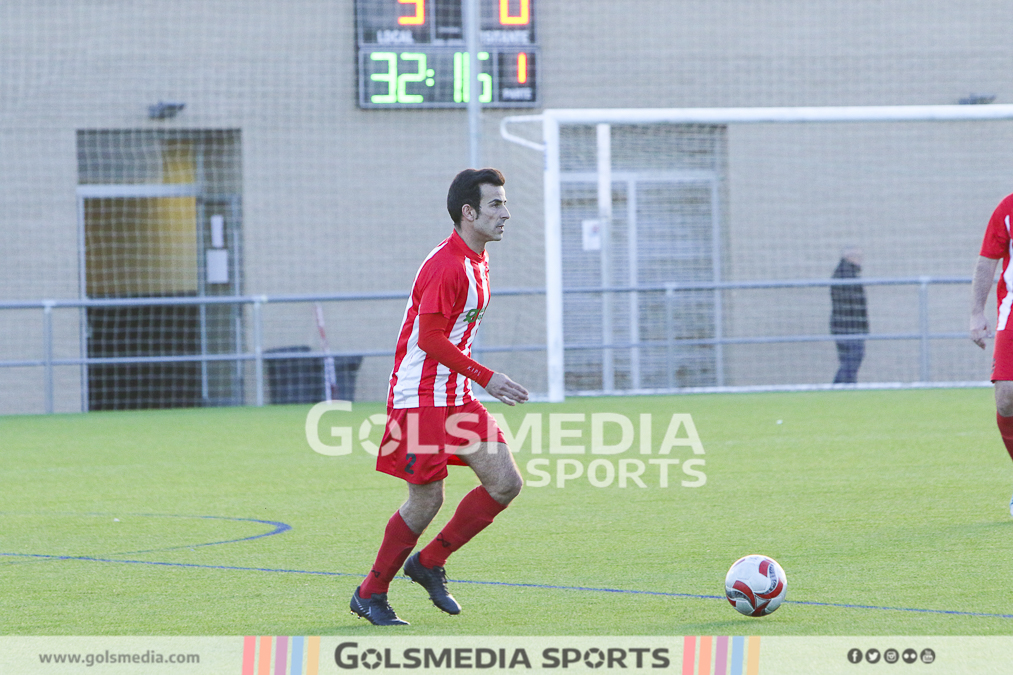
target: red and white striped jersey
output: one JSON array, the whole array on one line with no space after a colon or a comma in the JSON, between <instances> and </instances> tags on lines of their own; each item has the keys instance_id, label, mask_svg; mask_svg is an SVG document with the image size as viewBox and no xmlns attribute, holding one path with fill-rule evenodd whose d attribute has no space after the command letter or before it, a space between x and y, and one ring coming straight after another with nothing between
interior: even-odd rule
<instances>
[{"instance_id":1,"label":"red and white striped jersey","mask_svg":"<svg viewBox=\"0 0 1013 675\"><path fill-rule=\"evenodd\" d=\"M997 299L998 303L997 330L1007 330L1013 301L1013 270L1010 266L1011 252L1013 248L1013 237L1011 237L1011 217L1013 217L1013 195L1009 195L1001 201L991 217L985 233L980 255L992 259L1002 259L1002 274L997 285Z\"/></svg>"},{"instance_id":2,"label":"red and white striped jersey","mask_svg":"<svg viewBox=\"0 0 1013 675\"><path fill-rule=\"evenodd\" d=\"M388 395L388 408L409 408L459 406L473 400L469 379L449 369L419 347L419 315L439 313L448 319L447 339L466 356L470 357L473 342L490 297L488 257L486 252L479 254L472 250L455 231L429 253L416 275L398 339Z\"/></svg>"}]
</instances>

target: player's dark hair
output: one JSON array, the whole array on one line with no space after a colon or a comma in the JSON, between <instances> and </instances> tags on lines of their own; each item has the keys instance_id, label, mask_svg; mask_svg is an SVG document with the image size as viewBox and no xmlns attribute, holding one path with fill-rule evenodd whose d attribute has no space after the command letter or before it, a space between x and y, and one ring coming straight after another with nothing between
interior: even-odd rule
<instances>
[{"instance_id":1,"label":"player's dark hair","mask_svg":"<svg viewBox=\"0 0 1013 675\"><path fill-rule=\"evenodd\" d=\"M477 169L465 169L456 175L449 188L447 199L447 207L455 227L459 227L462 214L462 209L465 204L472 206L477 212L481 213L481 184L487 184L498 187L505 185L505 178L500 170L492 168Z\"/></svg>"}]
</instances>

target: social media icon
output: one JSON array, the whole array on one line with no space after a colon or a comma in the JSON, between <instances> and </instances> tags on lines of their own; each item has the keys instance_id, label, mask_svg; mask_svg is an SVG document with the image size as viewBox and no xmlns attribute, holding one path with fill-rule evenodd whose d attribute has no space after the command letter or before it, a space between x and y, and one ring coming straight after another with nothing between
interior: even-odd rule
<instances>
[{"instance_id":1,"label":"social media icon","mask_svg":"<svg viewBox=\"0 0 1013 675\"><path fill-rule=\"evenodd\" d=\"M918 657L917 652L913 649L908 648L903 651L902 658L906 664L910 664L915 663Z\"/></svg>"},{"instance_id":2,"label":"social media icon","mask_svg":"<svg viewBox=\"0 0 1013 675\"><path fill-rule=\"evenodd\" d=\"M850 663L856 664L861 662L863 658L863 654L861 650L856 648L853 648L848 651L847 657Z\"/></svg>"},{"instance_id":3,"label":"social media icon","mask_svg":"<svg viewBox=\"0 0 1013 675\"><path fill-rule=\"evenodd\" d=\"M928 648L922 650L920 657L923 663L933 663L935 659L935 654L933 650Z\"/></svg>"},{"instance_id":4,"label":"social media icon","mask_svg":"<svg viewBox=\"0 0 1013 675\"><path fill-rule=\"evenodd\" d=\"M881 655L878 649L873 648L865 651L865 656L866 660L870 663L877 663L879 660Z\"/></svg>"},{"instance_id":5,"label":"social media icon","mask_svg":"<svg viewBox=\"0 0 1013 675\"><path fill-rule=\"evenodd\" d=\"M900 656L899 652L895 649L890 648L884 651L883 658L886 663L895 663L899 660Z\"/></svg>"}]
</instances>

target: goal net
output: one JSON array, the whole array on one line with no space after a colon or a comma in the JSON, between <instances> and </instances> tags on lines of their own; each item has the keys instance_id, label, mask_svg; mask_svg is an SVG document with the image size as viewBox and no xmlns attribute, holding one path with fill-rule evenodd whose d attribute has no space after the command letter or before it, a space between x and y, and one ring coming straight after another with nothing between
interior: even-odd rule
<instances>
[{"instance_id":1,"label":"goal net","mask_svg":"<svg viewBox=\"0 0 1013 675\"><path fill-rule=\"evenodd\" d=\"M526 174L542 176L541 197L545 224L547 388L551 400L570 394L770 388L808 388L841 384L970 384L988 380L990 356L967 341L970 275L991 210L1010 189L1013 154L1013 106L956 105L891 107L584 110L546 110L542 115L506 117L500 127L517 163L527 154Z\"/></svg>"}]
</instances>

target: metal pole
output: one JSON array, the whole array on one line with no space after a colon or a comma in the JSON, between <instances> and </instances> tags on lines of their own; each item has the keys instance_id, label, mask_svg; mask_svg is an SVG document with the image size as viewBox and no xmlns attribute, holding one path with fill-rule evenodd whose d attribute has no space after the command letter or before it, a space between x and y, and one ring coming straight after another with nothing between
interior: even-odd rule
<instances>
[{"instance_id":1,"label":"metal pole","mask_svg":"<svg viewBox=\"0 0 1013 675\"><path fill-rule=\"evenodd\" d=\"M670 390L675 388L674 369L674 330L672 312L672 303L674 295L674 290L671 286L665 289L665 315L666 337L666 365L667 383Z\"/></svg>"},{"instance_id":2,"label":"metal pole","mask_svg":"<svg viewBox=\"0 0 1013 675\"><path fill-rule=\"evenodd\" d=\"M87 300L87 262L86 219L85 198L79 195L77 199L78 219L78 232L79 296L81 300ZM89 343L88 318L88 311L87 307L80 307L79 312L79 353L83 361L88 358ZM89 412L89 377L88 364L84 361L80 367L81 389L81 412Z\"/></svg>"},{"instance_id":3,"label":"metal pole","mask_svg":"<svg viewBox=\"0 0 1013 675\"><path fill-rule=\"evenodd\" d=\"M254 336L255 380L255 396L256 406L260 407L264 405L264 364L262 339L263 335L262 316L262 304L267 300L266 296L260 296L254 299L252 306Z\"/></svg>"},{"instance_id":4,"label":"metal pole","mask_svg":"<svg viewBox=\"0 0 1013 675\"><path fill-rule=\"evenodd\" d=\"M47 414L52 414L54 411L54 384L53 361L53 341L52 312L54 304L51 300L44 303L43 316L44 364L45 388L45 409Z\"/></svg>"},{"instance_id":5,"label":"metal pole","mask_svg":"<svg viewBox=\"0 0 1013 675\"><path fill-rule=\"evenodd\" d=\"M241 295L241 265L243 257L239 198L234 195L230 197L230 218L227 222L227 236L232 243L230 266L233 271L232 276L232 295L237 297ZM244 334L243 311L242 306L237 303L231 308L232 313L234 337L234 352L238 357L243 351ZM231 400L236 404L245 403L244 380L244 363L237 359L235 363L235 370L231 390Z\"/></svg>"},{"instance_id":6,"label":"metal pole","mask_svg":"<svg viewBox=\"0 0 1013 675\"><path fill-rule=\"evenodd\" d=\"M561 201L559 143L559 124L547 115L543 121L543 136L545 144L545 166L543 180L545 223L546 312L546 337L548 396L550 402L562 402L565 397L562 260L561 243Z\"/></svg>"},{"instance_id":7,"label":"metal pole","mask_svg":"<svg viewBox=\"0 0 1013 675\"><path fill-rule=\"evenodd\" d=\"M921 356L920 378L922 382L930 382L930 357L929 334L929 310L928 306L930 277L920 277L919 296L919 305Z\"/></svg>"},{"instance_id":8,"label":"metal pole","mask_svg":"<svg viewBox=\"0 0 1013 675\"><path fill-rule=\"evenodd\" d=\"M627 279L629 285L635 287L639 282L639 252L637 210L637 180L628 180L627 185L627 232L628 270ZM640 340L640 319L639 294L636 290L628 293L629 320L629 340L631 344L638 344ZM631 388L636 389L641 389L640 347L632 347L630 351Z\"/></svg>"},{"instance_id":9,"label":"metal pole","mask_svg":"<svg viewBox=\"0 0 1013 675\"><path fill-rule=\"evenodd\" d=\"M712 278L715 283L720 283L722 279L722 271L721 258L722 254L721 219L721 208L719 186L720 174L715 166L715 176L711 182L712 246ZM717 386L725 386L724 355L723 340L724 336L723 307L723 291L715 288L713 297L714 307L714 336L716 341L714 350L715 360L715 378ZM716 147L713 152L714 161L717 162L718 152Z\"/></svg>"},{"instance_id":10,"label":"metal pole","mask_svg":"<svg viewBox=\"0 0 1013 675\"><path fill-rule=\"evenodd\" d=\"M205 240L206 204L202 198L197 198L196 202L197 206L197 217L195 225L197 246L197 296L204 297L207 293L207 258ZM208 326L207 307L204 303L199 308L199 322L200 352L202 357L206 357L208 353ZM207 359L201 358L201 393L202 405L207 405L209 401L209 371Z\"/></svg>"},{"instance_id":11,"label":"metal pole","mask_svg":"<svg viewBox=\"0 0 1013 675\"><path fill-rule=\"evenodd\" d=\"M601 242L600 261L602 287L612 286L611 236L612 216L611 133L610 124L598 124L596 128L597 146L597 200L600 238ZM613 323L613 295L608 291L602 293L602 340L605 345L612 344L614 340ZM606 393L614 391L614 351L606 346L602 351L602 388Z\"/></svg>"},{"instance_id":12,"label":"metal pole","mask_svg":"<svg viewBox=\"0 0 1013 675\"><path fill-rule=\"evenodd\" d=\"M481 89L479 81L479 64L480 34L479 30L480 20L478 0L465 0L463 17L465 32L468 69L468 96L467 101L469 140L469 166L476 169L481 167Z\"/></svg>"}]
</instances>

